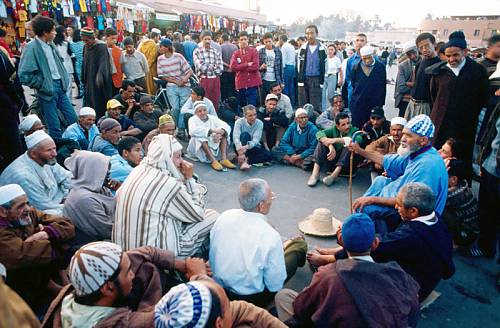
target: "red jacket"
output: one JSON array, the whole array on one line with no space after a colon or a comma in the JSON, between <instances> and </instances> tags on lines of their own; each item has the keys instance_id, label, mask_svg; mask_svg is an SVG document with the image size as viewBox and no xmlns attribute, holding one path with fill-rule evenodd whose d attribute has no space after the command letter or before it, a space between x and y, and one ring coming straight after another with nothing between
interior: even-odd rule
<instances>
[{"instance_id":1,"label":"red jacket","mask_svg":"<svg viewBox=\"0 0 500 328\"><path fill-rule=\"evenodd\" d=\"M234 52L231 58L230 65L230 69L236 73L235 81L235 85L237 90L247 88L259 86L262 84L261 77L259 71L259 56L258 52L255 48L251 47L246 47L244 50L240 49ZM248 63L253 63L249 67Z\"/></svg>"}]
</instances>

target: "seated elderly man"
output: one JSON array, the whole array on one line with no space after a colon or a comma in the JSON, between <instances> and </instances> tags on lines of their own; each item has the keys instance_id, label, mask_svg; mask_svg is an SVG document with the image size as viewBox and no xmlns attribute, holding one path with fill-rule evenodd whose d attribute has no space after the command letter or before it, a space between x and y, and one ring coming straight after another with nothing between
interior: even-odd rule
<instances>
[{"instance_id":1,"label":"seated elderly man","mask_svg":"<svg viewBox=\"0 0 500 328\"><path fill-rule=\"evenodd\" d=\"M390 122L386 120L383 108L384 107L378 106L371 108L369 121L368 121L363 125L362 130L366 132L367 142L370 143L375 141L384 136L388 134L390 130Z\"/></svg>"},{"instance_id":2,"label":"seated elderly man","mask_svg":"<svg viewBox=\"0 0 500 328\"><path fill-rule=\"evenodd\" d=\"M4 264L7 270L7 276L6 283L20 295L30 306L35 313L39 313L48 300L49 292L49 285L55 286L51 279L58 276L58 271L64 268L64 255L67 243L74 235L74 227L69 219L58 216L46 214L28 205L28 198L22 187L16 184L11 184L0 187L0 262Z\"/></svg>"},{"instance_id":3,"label":"seated elderly man","mask_svg":"<svg viewBox=\"0 0 500 328\"><path fill-rule=\"evenodd\" d=\"M97 127L95 123L96 118L96 114L95 110L90 107L82 107L78 114L78 121L68 126L61 137L73 140L79 143L81 149L87 150L89 145L99 133L99 129Z\"/></svg>"},{"instance_id":4,"label":"seated elderly man","mask_svg":"<svg viewBox=\"0 0 500 328\"><path fill-rule=\"evenodd\" d=\"M263 122L264 126L263 142L266 149L269 150L278 145L282 136L289 125L289 120L286 116L285 112L277 108L278 99L276 95L272 94L267 94L265 101L265 105L258 110L257 114L259 119Z\"/></svg>"},{"instance_id":5,"label":"seated elderly man","mask_svg":"<svg viewBox=\"0 0 500 328\"><path fill-rule=\"evenodd\" d=\"M348 175L350 162L349 161L351 153L347 147L355 136L354 142L359 143L363 141L363 137L360 132L356 133L359 130L351 125L349 116L345 113L339 113L335 118L335 126L317 133L316 137L318 141L314 154L314 165L312 173L307 183L308 186L312 187L316 185L320 177L320 171L332 172L322 180L325 185L330 186L338 177L342 171ZM356 163L359 161L356 157Z\"/></svg>"},{"instance_id":6,"label":"seated elderly man","mask_svg":"<svg viewBox=\"0 0 500 328\"><path fill-rule=\"evenodd\" d=\"M107 110L104 116L99 119L98 124L99 126L103 119L112 118L116 120L120 123L121 127L121 131L120 136L139 136L143 134L142 130L140 130L132 120L122 113L123 111L123 106L117 99L112 99L107 102L106 107Z\"/></svg>"},{"instance_id":7,"label":"seated elderly man","mask_svg":"<svg viewBox=\"0 0 500 328\"><path fill-rule=\"evenodd\" d=\"M222 171L224 167L234 170L235 166L227 158L227 154L229 142L229 135L231 131L230 126L216 116L208 114L207 108L204 102L199 101L194 104L195 111L195 115L190 118L188 123L189 131L191 138L188 145L187 151L189 158L201 161L207 163L211 163L211 167L217 171ZM221 158L220 162L216 159L220 152Z\"/></svg>"},{"instance_id":8,"label":"seated elderly man","mask_svg":"<svg viewBox=\"0 0 500 328\"><path fill-rule=\"evenodd\" d=\"M378 153L382 155L393 154L397 153L397 151L400 145L403 129L407 122L404 118L400 117L394 117L390 123L390 128L389 133L381 137L367 145L365 149L366 151ZM381 173L383 172L382 166L378 164L372 164L372 181Z\"/></svg>"},{"instance_id":9,"label":"seated elderly man","mask_svg":"<svg viewBox=\"0 0 500 328\"><path fill-rule=\"evenodd\" d=\"M135 113L133 117L133 121L138 128L142 131L144 135L146 135L153 130L158 126L159 118L162 114L160 111L154 109L153 104L153 100L150 95L145 95L140 98L140 110Z\"/></svg>"},{"instance_id":10,"label":"seated elderly man","mask_svg":"<svg viewBox=\"0 0 500 328\"><path fill-rule=\"evenodd\" d=\"M39 130L25 138L28 150L8 166L0 176L0 185L11 184L19 184L25 192L31 205L40 210L50 214L61 215L63 207L63 202L68 194L71 187L71 173L58 164L56 160L57 153L55 144L52 138L42 130Z\"/></svg>"},{"instance_id":11,"label":"seated elderly man","mask_svg":"<svg viewBox=\"0 0 500 328\"><path fill-rule=\"evenodd\" d=\"M112 156L119 153L116 147L120 138L121 126L119 122L114 119L110 118L106 118L100 123L99 127L101 134L94 139L89 146L89 150L95 152L99 152L107 156Z\"/></svg>"},{"instance_id":12,"label":"seated elderly man","mask_svg":"<svg viewBox=\"0 0 500 328\"><path fill-rule=\"evenodd\" d=\"M379 235L380 242L378 246L371 254L372 258L377 262L386 262L395 261L410 275L420 284L419 298L420 302L424 301L438 284L441 279L449 279L455 272L452 256L453 250L452 239L445 225L435 212L436 197L430 187L421 183L409 183L400 190L397 196L395 206L403 221L395 231ZM345 252L334 249L319 250L322 255L315 254L308 259L312 264L321 265L346 257ZM343 239L341 230L337 237L341 244Z\"/></svg>"},{"instance_id":13,"label":"seated elderly man","mask_svg":"<svg viewBox=\"0 0 500 328\"><path fill-rule=\"evenodd\" d=\"M155 327L186 327L195 322L197 327L262 327L285 328L286 326L266 310L244 301L230 301L222 287L206 275L199 275L191 278L190 282L173 287L158 303L155 307Z\"/></svg>"},{"instance_id":14,"label":"seated elderly man","mask_svg":"<svg viewBox=\"0 0 500 328\"><path fill-rule=\"evenodd\" d=\"M176 136L176 126L173 117L169 114L163 114L159 119L158 128L155 129L149 132L143 140L142 145L145 153L147 154L149 145L154 137L160 134L166 134L170 135L174 137Z\"/></svg>"},{"instance_id":15,"label":"seated elderly man","mask_svg":"<svg viewBox=\"0 0 500 328\"><path fill-rule=\"evenodd\" d=\"M321 129L325 130L334 126L335 124L335 116L342 112L347 113L350 117L350 112L348 108L344 108L344 103L342 98L342 94L338 93L335 93L330 101L331 107L328 108L322 113L317 117L315 124Z\"/></svg>"},{"instance_id":16,"label":"seated elderly man","mask_svg":"<svg viewBox=\"0 0 500 328\"><path fill-rule=\"evenodd\" d=\"M109 242L95 242L86 245L79 249L71 259L69 270L70 284L64 287L53 301L48 310L43 323L43 327L154 327L154 305L159 302L162 296L168 290L165 282L174 279L175 271L185 274L188 279L196 275L206 275L207 266L203 260L192 258L184 260L176 258L172 252L152 247L142 247L125 252L120 246Z\"/></svg>"},{"instance_id":17,"label":"seated elderly man","mask_svg":"<svg viewBox=\"0 0 500 328\"><path fill-rule=\"evenodd\" d=\"M122 137L117 146L119 154L112 156L110 162L111 167L109 173L110 178L119 182L123 183L130 173L134 167L140 164L143 157L142 146L140 140L134 137Z\"/></svg>"},{"instance_id":18,"label":"seated elderly man","mask_svg":"<svg viewBox=\"0 0 500 328\"><path fill-rule=\"evenodd\" d=\"M394 207L399 190L406 184L413 182L420 182L430 186L437 198L435 210L438 215L442 214L446 203L448 187L448 175L444 163L437 150L432 147L432 139L434 135L434 125L428 115L422 114L415 117L404 126L401 142L397 154L382 155L364 150L356 143L350 144L350 150L370 160L375 164L381 165L386 172L387 176L380 176L375 179L363 197L357 198L353 205L354 210L366 213L375 221L377 232L382 233L389 231L393 231L400 222L400 217Z\"/></svg>"},{"instance_id":19,"label":"seated elderly man","mask_svg":"<svg viewBox=\"0 0 500 328\"><path fill-rule=\"evenodd\" d=\"M289 289L283 289L275 296L278 317L290 327L415 327L418 319L419 303L418 298L419 284L410 276L395 262L383 263L376 263L371 255L379 245L379 239L375 235L375 228L373 222L366 214L356 213L347 218L342 225L341 240L348 258L339 260L327 265L320 267L318 272L314 274L311 284L299 293Z\"/></svg>"},{"instance_id":20,"label":"seated elderly man","mask_svg":"<svg viewBox=\"0 0 500 328\"><path fill-rule=\"evenodd\" d=\"M193 165L182 159L182 145L172 136L165 134L160 134L154 138L149 147L148 154L132 172L119 189L116 195L116 201L115 222L113 230L112 240L127 249L143 246L153 246L170 250L177 256L185 257L200 254L206 255L208 248L210 230L219 214L213 210L205 210L204 196L206 189L197 184L193 178ZM138 231L136 227L142 227Z\"/></svg>"},{"instance_id":21,"label":"seated elderly man","mask_svg":"<svg viewBox=\"0 0 500 328\"><path fill-rule=\"evenodd\" d=\"M228 210L221 214L210 233L210 263L215 280L223 286L231 299L241 299L259 306L267 306L272 300L275 293L283 288L284 283L294 275L298 267L304 265L307 245L301 237L282 243L280 234L269 224L266 216L269 212L273 202L274 194L266 181L261 179L249 179L242 182L239 187L238 198L241 208Z\"/></svg>"},{"instance_id":22,"label":"seated elderly man","mask_svg":"<svg viewBox=\"0 0 500 328\"><path fill-rule=\"evenodd\" d=\"M316 135L318 131L317 127L313 123L309 122L309 118L306 110L300 108L295 111L295 121L288 128L282 138L278 146L272 149L273 156L278 160L290 165L296 166L308 171L313 168L313 156L317 143Z\"/></svg>"},{"instance_id":23,"label":"seated elderly man","mask_svg":"<svg viewBox=\"0 0 500 328\"><path fill-rule=\"evenodd\" d=\"M72 244L77 248L91 241L106 240L110 240L112 227L114 221L115 201L112 191L118 189L120 184L115 181L109 180L108 176L109 174L110 158L100 153L85 151L77 151L64 162L73 175L72 182L72 188L65 202L63 213L66 216L71 218L75 225L76 229L76 234L75 239Z\"/></svg>"},{"instance_id":24,"label":"seated elderly man","mask_svg":"<svg viewBox=\"0 0 500 328\"><path fill-rule=\"evenodd\" d=\"M287 95L282 93L282 87L280 83L275 82L270 85L270 93L276 95L278 99L277 107L279 111L280 111L284 112L287 118L291 121L293 118L294 112L290 99Z\"/></svg>"},{"instance_id":25,"label":"seated elderly man","mask_svg":"<svg viewBox=\"0 0 500 328\"><path fill-rule=\"evenodd\" d=\"M246 170L250 169L252 164L268 163L272 161L272 154L261 145L261 140L263 129L263 123L257 117L257 109L252 105L248 105L242 108L245 117L238 119L235 124L233 135L233 139L238 156L238 160L241 170Z\"/></svg>"},{"instance_id":26,"label":"seated elderly man","mask_svg":"<svg viewBox=\"0 0 500 328\"><path fill-rule=\"evenodd\" d=\"M194 104L198 101L204 102L210 115L217 116L216 110L211 100L205 97L205 89L200 86L196 86L192 88L191 95L183 105L180 111L179 126L180 129L184 129L188 127L188 122L190 117L194 116Z\"/></svg>"}]
</instances>

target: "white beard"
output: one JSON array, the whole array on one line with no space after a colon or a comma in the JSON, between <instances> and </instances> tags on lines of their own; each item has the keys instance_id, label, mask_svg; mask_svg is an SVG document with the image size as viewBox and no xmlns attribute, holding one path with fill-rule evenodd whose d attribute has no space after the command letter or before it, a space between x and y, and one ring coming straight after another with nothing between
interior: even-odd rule
<instances>
[{"instance_id":1,"label":"white beard","mask_svg":"<svg viewBox=\"0 0 500 328\"><path fill-rule=\"evenodd\" d=\"M398 155L399 155L403 157L411 154L421 149L418 145L410 146L406 144L401 143L397 150Z\"/></svg>"}]
</instances>

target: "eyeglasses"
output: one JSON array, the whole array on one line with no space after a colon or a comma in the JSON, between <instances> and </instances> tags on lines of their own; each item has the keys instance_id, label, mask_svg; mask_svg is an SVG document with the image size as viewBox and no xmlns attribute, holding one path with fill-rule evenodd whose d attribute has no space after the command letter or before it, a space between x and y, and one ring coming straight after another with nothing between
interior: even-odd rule
<instances>
[{"instance_id":1,"label":"eyeglasses","mask_svg":"<svg viewBox=\"0 0 500 328\"><path fill-rule=\"evenodd\" d=\"M273 201L277 198L277 194L273 192L271 192L271 200L273 200Z\"/></svg>"}]
</instances>

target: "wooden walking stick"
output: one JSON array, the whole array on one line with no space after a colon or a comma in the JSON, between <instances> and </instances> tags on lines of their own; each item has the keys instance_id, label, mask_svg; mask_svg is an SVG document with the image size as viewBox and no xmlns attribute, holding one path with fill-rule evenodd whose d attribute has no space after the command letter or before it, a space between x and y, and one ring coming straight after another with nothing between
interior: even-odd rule
<instances>
[{"instance_id":1,"label":"wooden walking stick","mask_svg":"<svg viewBox=\"0 0 500 328\"><path fill-rule=\"evenodd\" d=\"M349 199L350 209L350 213L353 214L353 206L352 187L353 170L354 158L354 153L355 152L351 151L350 158L349 177ZM364 132L362 131L356 131L352 136L352 141L350 142L355 142L355 138L356 138L358 134L364 134Z\"/></svg>"}]
</instances>

